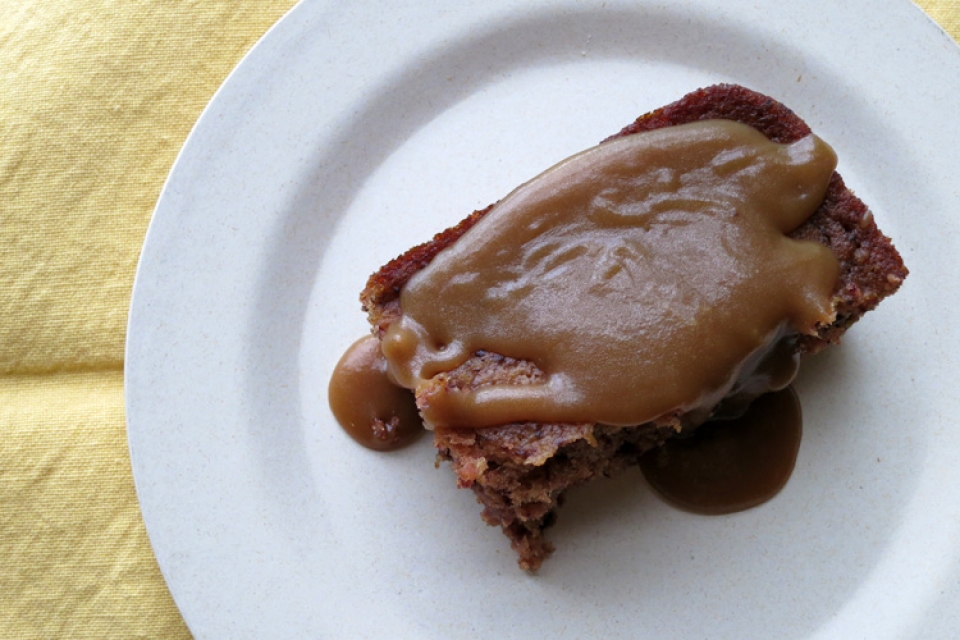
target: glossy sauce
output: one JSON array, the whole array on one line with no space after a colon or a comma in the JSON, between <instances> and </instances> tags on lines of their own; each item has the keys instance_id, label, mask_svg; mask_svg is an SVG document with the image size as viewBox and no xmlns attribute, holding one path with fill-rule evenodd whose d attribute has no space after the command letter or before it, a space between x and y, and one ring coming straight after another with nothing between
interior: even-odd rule
<instances>
[{"instance_id":1,"label":"glossy sauce","mask_svg":"<svg viewBox=\"0 0 960 640\"><path fill-rule=\"evenodd\" d=\"M595 422L619 426L636 425L676 415L707 417L711 409L753 373L744 365L765 360L784 336L808 333L833 320L832 297L840 267L832 253L819 243L796 241L786 235L804 222L821 204L837 159L829 146L813 135L789 145L773 143L751 127L720 119L661 129L607 142L564 161L508 195L455 243L441 252L406 284L400 295L401 317L390 325L381 344L395 380L415 390L440 373L452 370L480 350L534 363L544 375L535 385L492 384L473 389L442 390L420 400L426 425L479 428L518 422ZM788 379L796 368L786 361Z\"/></svg>"},{"instance_id":2,"label":"glossy sauce","mask_svg":"<svg viewBox=\"0 0 960 640\"><path fill-rule=\"evenodd\" d=\"M394 384L388 376L386 362L381 352L379 342L374 336L367 336L354 343L345 353L337 365L329 383L328 394L331 409L340 425L355 441L368 448L383 451L397 450L413 442L424 430L411 392Z\"/></svg>"},{"instance_id":3,"label":"glossy sauce","mask_svg":"<svg viewBox=\"0 0 960 640\"><path fill-rule=\"evenodd\" d=\"M704 514L722 514L740 511L756 506L775 496L784 486L792 473L801 441L802 419L799 399L790 387L780 391L764 395L754 401L743 416L736 419L706 422L689 437L671 439L661 447L645 454L640 460L641 470L652 487L671 504L688 511Z\"/></svg>"}]
</instances>

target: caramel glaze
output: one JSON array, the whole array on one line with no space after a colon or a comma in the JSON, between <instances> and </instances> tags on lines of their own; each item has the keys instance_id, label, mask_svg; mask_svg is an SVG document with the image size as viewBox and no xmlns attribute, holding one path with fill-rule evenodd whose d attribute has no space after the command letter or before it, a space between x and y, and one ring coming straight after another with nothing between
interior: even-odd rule
<instances>
[{"instance_id":1,"label":"caramel glaze","mask_svg":"<svg viewBox=\"0 0 960 640\"><path fill-rule=\"evenodd\" d=\"M337 365L329 383L328 394L331 409L338 422L353 439L363 446L380 451L389 451L401 448L413 442L424 430L411 392L394 384L388 375L387 364L381 352L378 339L368 335L354 343L345 353Z\"/></svg>"},{"instance_id":2,"label":"caramel glaze","mask_svg":"<svg viewBox=\"0 0 960 640\"><path fill-rule=\"evenodd\" d=\"M821 204L837 159L830 148L813 134L791 144L775 144L753 128L732 121L718 120L691 123L612 140L564 161L508 195L459 240L413 276L400 293L400 318L388 327L381 344L393 378L413 390L483 350L534 363L544 373L543 380L527 385L494 384L475 389L445 391L418 398L427 426L478 428L525 421L548 423L594 422L623 426L682 418L683 425L701 423L724 397L734 395L744 404L760 393L787 385L796 369L794 357L780 346L793 336L812 333L835 318L831 301L839 270L835 257L824 245L787 238ZM773 386L756 385L755 369L779 381Z\"/></svg>"},{"instance_id":3,"label":"caramel glaze","mask_svg":"<svg viewBox=\"0 0 960 640\"><path fill-rule=\"evenodd\" d=\"M728 420L713 420L698 427L690 437L680 437L669 440L661 447L647 453L640 458L641 470L652 487L668 502L682 509L696 513L714 515L736 512L756 506L775 496L787 482L794 467L801 439L802 425L800 402L791 387L764 395L754 401L742 416Z\"/></svg>"}]
</instances>

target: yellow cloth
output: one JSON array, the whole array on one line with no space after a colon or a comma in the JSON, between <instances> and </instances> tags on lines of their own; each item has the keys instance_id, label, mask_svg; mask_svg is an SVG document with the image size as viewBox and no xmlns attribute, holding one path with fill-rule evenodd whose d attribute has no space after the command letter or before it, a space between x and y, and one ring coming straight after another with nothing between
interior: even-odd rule
<instances>
[{"instance_id":1,"label":"yellow cloth","mask_svg":"<svg viewBox=\"0 0 960 640\"><path fill-rule=\"evenodd\" d=\"M135 266L155 201L177 152L207 101L242 56L295 0L42 0L1 0L0 5L0 259L0 638L187 638L191 637L169 594L149 545L134 490L125 435L122 378L125 326Z\"/></svg>"},{"instance_id":2,"label":"yellow cloth","mask_svg":"<svg viewBox=\"0 0 960 640\"><path fill-rule=\"evenodd\" d=\"M134 491L124 431L122 375L125 322L135 266L150 214L167 172L197 116L232 67L269 26L294 4L293 0L42 0L2 0L0 11L0 141L0 552L0 638L186 638L190 636L166 589L147 540ZM960 1L922 0L918 3L960 40Z\"/></svg>"}]
</instances>

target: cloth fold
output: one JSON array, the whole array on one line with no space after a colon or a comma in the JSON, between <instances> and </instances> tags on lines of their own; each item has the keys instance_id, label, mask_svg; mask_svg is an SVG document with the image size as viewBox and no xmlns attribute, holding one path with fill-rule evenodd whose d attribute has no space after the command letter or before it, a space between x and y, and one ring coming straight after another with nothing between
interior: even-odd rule
<instances>
[{"instance_id":1,"label":"cloth fold","mask_svg":"<svg viewBox=\"0 0 960 640\"><path fill-rule=\"evenodd\" d=\"M4 80L0 108L0 410L0 638L186 638L191 637L168 592L149 545L136 498L128 454L123 413L123 354L127 311L137 259L149 219L169 168L200 112L241 57L271 25L293 6L295 0L216 0L173 2L158 0L5 0L0 11L0 72ZM960 1L919 0L918 4L960 41Z\"/></svg>"}]
</instances>

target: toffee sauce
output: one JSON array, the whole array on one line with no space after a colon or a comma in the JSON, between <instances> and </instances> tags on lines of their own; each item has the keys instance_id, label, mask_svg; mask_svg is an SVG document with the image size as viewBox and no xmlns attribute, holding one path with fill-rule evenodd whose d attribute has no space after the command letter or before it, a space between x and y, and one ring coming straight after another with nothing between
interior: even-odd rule
<instances>
[{"instance_id":1,"label":"toffee sauce","mask_svg":"<svg viewBox=\"0 0 960 640\"><path fill-rule=\"evenodd\" d=\"M820 243L792 240L788 235L820 206L837 162L835 153L813 134L792 144L775 144L753 128L732 121L710 120L656 130L607 142L561 162L505 197L464 235L411 277L400 292L400 317L388 325L381 346L396 382L414 390L462 364L480 350L534 363L545 375L535 384L496 383L420 396L420 409L427 427L481 428L526 421L546 423L593 422L625 427L712 408L731 392L749 356L771 344L781 333L810 334L834 320L833 295L840 267L834 254Z\"/></svg>"},{"instance_id":2,"label":"toffee sauce","mask_svg":"<svg viewBox=\"0 0 960 640\"><path fill-rule=\"evenodd\" d=\"M752 508L774 497L786 484L794 468L802 434L802 418L799 398L790 386L782 390L766 394L753 401L742 416L727 420L716 420L704 423L691 436L671 439L662 446L640 457L640 467L645 477L654 490L670 504L693 513L712 515L727 514Z\"/></svg>"},{"instance_id":3,"label":"toffee sauce","mask_svg":"<svg viewBox=\"0 0 960 640\"><path fill-rule=\"evenodd\" d=\"M393 383L389 376L386 362L382 354L378 340L373 336L367 336L354 343L345 353L336 366L328 387L329 404L335 417L346 433L358 443L368 448L380 451L390 451L402 448L416 440L424 431L412 392Z\"/></svg>"}]
</instances>

